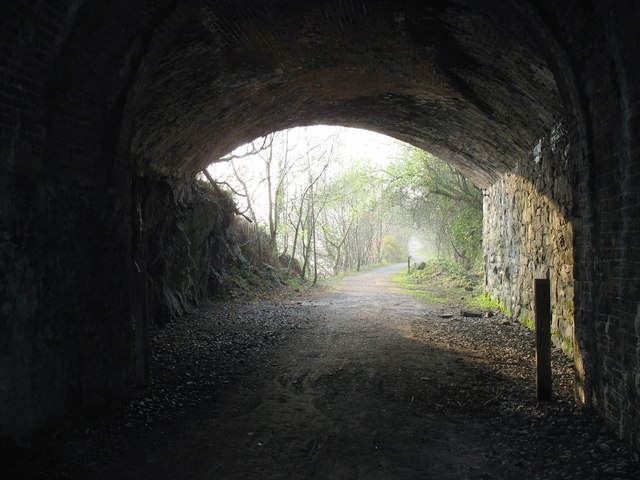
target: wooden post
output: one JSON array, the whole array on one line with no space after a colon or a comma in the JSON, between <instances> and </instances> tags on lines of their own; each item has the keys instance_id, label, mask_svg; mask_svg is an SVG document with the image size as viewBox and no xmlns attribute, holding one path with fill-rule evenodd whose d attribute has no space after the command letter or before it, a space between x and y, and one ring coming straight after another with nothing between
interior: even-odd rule
<instances>
[{"instance_id":1,"label":"wooden post","mask_svg":"<svg viewBox=\"0 0 640 480\"><path fill-rule=\"evenodd\" d=\"M408 258L407 267L408 265L407 272L410 273L410 268L411 258L412 258L409 254Z\"/></svg>"},{"instance_id":2,"label":"wooden post","mask_svg":"<svg viewBox=\"0 0 640 480\"><path fill-rule=\"evenodd\" d=\"M536 344L536 392L538 401L550 401L552 394L551 349L551 316L550 293L550 281L547 279L535 279L535 322Z\"/></svg>"}]
</instances>

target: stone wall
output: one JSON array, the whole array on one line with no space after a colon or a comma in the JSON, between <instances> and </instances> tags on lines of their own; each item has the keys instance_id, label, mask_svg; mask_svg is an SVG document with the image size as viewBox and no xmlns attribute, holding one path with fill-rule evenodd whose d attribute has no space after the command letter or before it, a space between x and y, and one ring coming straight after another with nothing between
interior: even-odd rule
<instances>
[{"instance_id":1,"label":"stone wall","mask_svg":"<svg viewBox=\"0 0 640 480\"><path fill-rule=\"evenodd\" d=\"M574 341L573 228L570 219L572 204L572 191L569 158L571 146L565 126L560 122L550 134L539 139L529 157L519 162L513 172L502 175L499 181L485 191L484 204L484 254L487 292L522 323L533 328L534 314L534 278L548 278L551 282L552 336L554 343L569 355L573 355Z\"/></svg>"}]
</instances>

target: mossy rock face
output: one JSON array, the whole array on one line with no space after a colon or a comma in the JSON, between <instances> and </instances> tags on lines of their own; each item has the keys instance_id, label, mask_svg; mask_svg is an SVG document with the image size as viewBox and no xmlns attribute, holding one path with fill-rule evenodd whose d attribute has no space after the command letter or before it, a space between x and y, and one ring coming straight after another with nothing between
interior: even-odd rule
<instances>
[{"instance_id":1,"label":"mossy rock face","mask_svg":"<svg viewBox=\"0 0 640 480\"><path fill-rule=\"evenodd\" d=\"M174 184L164 177L150 175L140 180L140 188L146 192L146 202L142 207L142 217L144 221L143 239L149 285L149 302L151 315L156 323L163 323L173 317L178 317L190 311L203 300L224 294L226 290L233 287L234 283L230 270L232 266L246 264L230 229L233 218L233 211L228 196L197 181L185 184Z\"/></svg>"},{"instance_id":2,"label":"mossy rock face","mask_svg":"<svg viewBox=\"0 0 640 480\"><path fill-rule=\"evenodd\" d=\"M287 254L282 254L278 256L279 267L288 271L292 275L297 276L301 276L302 268L298 260L294 258Z\"/></svg>"},{"instance_id":3,"label":"mossy rock face","mask_svg":"<svg viewBox=\"0 0 640 480\"><path fill-rule=\"evenodd\" d=\"M552 332L552 340L554 345L562 350L568 357L573 357L574 349L574 345L572 341L568 340L556 331Z\"/></svg>"}]
</instances>

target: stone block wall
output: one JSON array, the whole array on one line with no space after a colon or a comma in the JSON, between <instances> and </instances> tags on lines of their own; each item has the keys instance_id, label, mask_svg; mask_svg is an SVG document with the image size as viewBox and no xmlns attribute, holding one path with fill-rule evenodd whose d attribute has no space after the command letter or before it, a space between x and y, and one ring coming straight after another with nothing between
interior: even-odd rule
<instances>
[{"instance_id":1,"label":"stone block wall","mask_svg":"<svg viewBox=\"0 0 640 480\"><path fill-rule=\"evenodd\" d=\"M570 153L571 145L565 124L559 123L550 133L539 139L528 157L519 162L512 172L501 176L500 180L485 191L483 244L486 276L486 291L519 321L532 328L534 320L534 278L548 278L551 282L552 337L554 343L569 355L573 355L574 343L574 332L573 229L570 217L572 206L572 191L570 167Z\"/></svg>"}]
</instances>

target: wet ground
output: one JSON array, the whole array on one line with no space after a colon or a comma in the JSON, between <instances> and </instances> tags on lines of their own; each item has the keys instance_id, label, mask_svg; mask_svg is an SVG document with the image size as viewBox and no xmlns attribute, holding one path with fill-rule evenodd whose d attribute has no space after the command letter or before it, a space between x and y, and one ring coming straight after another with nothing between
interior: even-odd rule
<instances>
[{"instance_id":1,"label":"wet ground","mask_svg":"<svg viewBox=\"0 0 640 480\"><path fill-rule=\"evenodd\" d=\"M424 302L396 288L389 278L401 267L396 265L349 277L329 293L267 301L217 304L154 333L154 384L127 405L99 419L71 420L68 427L36 442L32 449L17 452L13 460L14 478L221 479L616 479L640 478L640 469L631 452L598 418L579 409L573 402L571 365L560 352L554 352L554 401L540 405L535 401L533 335L523 327L500 317L462 318L451 306Z\"/></svg>"}]
</instances>

